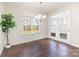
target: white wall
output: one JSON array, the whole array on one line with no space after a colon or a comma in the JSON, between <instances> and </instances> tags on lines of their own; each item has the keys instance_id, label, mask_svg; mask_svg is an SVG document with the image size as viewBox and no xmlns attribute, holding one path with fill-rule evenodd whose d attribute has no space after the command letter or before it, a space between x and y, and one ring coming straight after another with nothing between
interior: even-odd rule
<instances>
[{"instance_id":1,"label":"white wall","mask_svg":"<svg viewBox=\"0 0 79 59\"><path fill-rule=\"evenodd\" d=\"M39 13L36 13L37 9L34 13L35 8L33 11L28 7L25 5L23 6L22 4L22 6L17 4L7 3L5 5L5 11L13 14L15 17L16 22L17 26L11 31L9 35L10 35L10 39L9 37L10 41L10 42L13 46L13 44L17 44L30 41L39 39L43 38L48 37L48 31L49 31L51 30L47 28L50 26L46 26L49 24L46 22L50 21L46 19L41 22L41 29L40 34L28 35L22 35L21 30L22 32L22 21L21 23L22 18L21 17L25 15L35 15ZM70 3L70 5L65 6L61 8L61 7L55 11L52 11L49 17L50 19L50 16L53 16L57 14L65 13L69 11L70 12L70 16L69 14L67 21L68 19L68 24L67 28L69 25L70 29L68 29L69 33L68 31L68 40L67 41L68 43L73 45L79 47L79 39L78 41L79 35L78 37L79 29L79 25L78 27L79 23L78 24L79 20L77 19L79 19L78 14L79 16L79 3L75 4L77 3Z\"/></svg>"},{"instance_id":2,"label":"white wall","mask_svg":"<svg viewBox=\"0 0 79 59\"><path fill-rule=\"evenodd\" d=\"M2 31L1 26L0 27L0 54L1 54L4 47L4 43ZM1 21L1 14L3 13L4 7L3 8L3 3L0 3L0 23Z\"/></svg>"},{"instance_id":3,"label":"white wall","mask_svg":"<svg viewBox=\"0 0 79 59\"><path fill-rule=\"evenodd\" d=\"M41 28L40 33L38 34L24 35L22 33L22 21L21 23L22 19L22 16L29 15L33 15L33 16L37 14L38 13L34 13L37 11L34 12L33 10L33 13L31 9L31 12L30 12L26 10L30 7L25 6L25 5L21 7L22 6L18 6L15 4L10 4L6 3L5 5L5 9L7 13L8 13L8 12L13 14L15 16L16 26L13 30L12 29L10 33L9 34L10 43L13 45L16 44L27 42L40 39L45 38L47 38L47 19L45 19L41 21L41 26L40 24ZM25 8L26 8L26 9L25 10Z\"/></svg>"},{"instance_id":4,"label":"white wall","mask_svg":"<svg viewBox=\"0 0 79 59\"><path fill-rule=\"evenodd\" d=\"M42 20L41 25L41 27L40 34L25 35L22 34L22 21L21 23L22 19L22 16L27 15L36 15L39 13L35 13L36 11L34 13L34 9L33 12L31 9L31 11L27 9L30 8L25 5L23 6L18 6L15 4L9 3L11 4L6 3L5 6L5 12L7 12L8 14L8 12L13 14L15 17L16 24L17 26L12 30L11 31L9 34L10 43L13 45L16 44L27 42L40 39L43 38L49 37L47 36L51 34L47 32L51 30L49 29L48 28L50 24L48 24L49 21L47 17L45 20ZM68 32L68 36L67 43L73 45L77 47L79 47L79 35L78 37L79 31L79 3L75 4L77 3L73 3L71 4L66 6L62 8L61 7L55 11L53 12L55 13L52 13L53 11L51 13L49 17L50 19L50 17L58 14L65 13L69 11L70 12L70 16L69 14L67 21L68 20L67 24L68 22L68 26L66 26L71 28L67 30L70 32ZM4 43L3 45L3 41L7 39L1 40L3 39L1 39L2 37L2 33L0 28L0 51L2 50ZM2 5L2 3L0 3L0 16L1 14L3 9L4 9Z\"/></svg>"},{"instance_id":5,"label":"white wall","mask_svg":"<svg viewBox=\"0 0 79 59\"><path fill-rule=\"evenodd\" d=\"M73 44L78 47L79 47L79 3L74 3L72 6L72 15L71 26L71 30L72 28L71 32L71 36L72 42L71 40L72 44Z\"/></svg>"},{"instance_id":6,"label":"white wall","mask_svg":"<svg viewBox=\"0 0 79 59\"><path fill-rule=\"evenodd\" d=\"M8 12L13 14L15 17L16 24L17 26L12 30L11 31L9 34L10 43L13 45L16 44L27 42L40 39L43 38L49 37L47 36L51 34L47 32L51 30L49 29L48 28L50 24L48 24L49 21L47 17L45 20L42 20L41 25L41 29L39 34L24 35L22 33L22 21L21 23L22 19L22 16L27 15L36 15L39 13L35 13L36 11L34 13L34 9L33 11L31 10L32 11L28 10L27 11L28 7L24 5L25 6L18 6L15 4L16 5L9 3L11 4L6 3L4 6L5 8L3 8L3 5L4 4L0 3L0 16L3 12L3 9L5 9L5 12L9 13ZM55 11L53 12L55 13L52 13L53 11L51 13L49 17L50 19L50 17L58 14L65 13L68 11L71 13L68 17L67 21L68 19L68 26L66 26L71 28L67 30L70 32L68 32L68 36L67 43L73 45L77 47L79 47L79 35L78 37L79 31L79 3L75 4L77 3L73 3L71 4L66 6L62 8L61 7ZM2 50L4 45L4 41L6 40L4 36L4 40L2 40L2 36L3 36L1 29L0 27L0 54ZM1 22L1 18L0 20Z\"/></svg>"},{"instance_id":7,"label":"white wall","mask_svg":"<svg viewBox=\"0 0 79 59\"><path fill-rule=\"evenodd\" d=\"M73 3L65 7L58 9L58 11L55 11L53 15L53 13L49 15L52 16L53 16L57 14L66 13L68 10L70 13L69 17L68 15L67 23L67 25L68 23L67 28L70 27L67 31L68 31L68 38L66 43L70 44L79 48L79 3ZM64 43L66 41L65 39Z\"/></svg>"}]
</instances>

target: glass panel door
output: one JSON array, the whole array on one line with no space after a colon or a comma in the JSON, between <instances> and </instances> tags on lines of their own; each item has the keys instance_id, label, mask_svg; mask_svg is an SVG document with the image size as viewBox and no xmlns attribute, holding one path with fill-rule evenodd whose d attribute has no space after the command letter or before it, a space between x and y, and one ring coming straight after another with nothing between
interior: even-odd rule
<instances>
[{"instance_id":1,"label":"glass panel door","mask_svg":"<svg viewBox=\"0 0 79 59\"><path fill-rule=\"evenodd\" d=\"M59 33L61 39L67 39L67 20L66 15L63 15L60 20L60 26L59 24L60 29L59 27L59 31L60 35Z\"/></svg>"},{"instance_id":2,"label":"glass panel door","mask_svg":"<svg viewBox=\"0 0 79 59\"><path fill-rule=\"evenodd\" d=\"M67 12L57 17L51 19L50 22L51 23L50 28L50 34L52 35L50 35L52 39L53 39L64 42L70 42L68 40L70 39L70 35L71 31L70 33L71 23L71 12Z\"/></svg>"},{"instance_id":3,"label":"glass panel door","mask_svg":"<svg viewBox=\"0 0 79 59\"><path fill-rule=\"evenodd\" d=\"M51 28L51 35L52 37L56 37L56 19L55 18L51 20L51 26L50 24Z\"/></svg>"}]
</instances>

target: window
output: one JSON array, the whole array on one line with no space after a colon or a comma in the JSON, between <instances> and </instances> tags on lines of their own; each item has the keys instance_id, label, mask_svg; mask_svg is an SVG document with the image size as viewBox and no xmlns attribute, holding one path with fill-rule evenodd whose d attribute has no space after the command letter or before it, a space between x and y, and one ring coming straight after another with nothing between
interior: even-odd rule
<instances>
[{"instance_id":1,"label":"window","mask_svg":"<svg viewBox=\"0 0 79 59\"><path fill-rule=\"evenodd\" d=\"M36 18L33 16L24 16L23 19L23 33L26 34L31 34L38 33L40 28L39 29L40 25L40 20Z\"/></svg>"}]
</instances>

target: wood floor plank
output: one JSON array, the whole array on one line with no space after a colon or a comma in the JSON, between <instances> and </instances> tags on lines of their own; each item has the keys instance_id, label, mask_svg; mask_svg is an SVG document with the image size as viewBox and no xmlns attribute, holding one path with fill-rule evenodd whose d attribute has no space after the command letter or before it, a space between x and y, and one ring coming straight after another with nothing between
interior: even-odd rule
<instances>
[{"instance_id":1,"label":"wood floor plank","mask_svg":"<svg viewBox=\"0 0 79 59\"><path fill-rule=\"evenodd\" d=\"M42 40L38 40L31 42L25 43L14 46L12 46L12 47L8 49L4 49L3 53L2 53L1 57L79 57L79 49L70 45L60 42L50 39L40 39Z\"/></svg>"}]
</instances>

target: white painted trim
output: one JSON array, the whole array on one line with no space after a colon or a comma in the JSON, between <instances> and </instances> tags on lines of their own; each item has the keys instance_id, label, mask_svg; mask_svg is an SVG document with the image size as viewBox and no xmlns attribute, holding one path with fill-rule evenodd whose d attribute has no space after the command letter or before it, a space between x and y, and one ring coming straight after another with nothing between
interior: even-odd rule
<instances>
[{"instance_id":1,"label":"white painted trim","mask_svg":"<svg viewBox=\"0 0 79 59\"><path fill-rule=\"evenodd\" d=\"M71 45L77 48L79 48L79 46L74 44L72 44L68 43Z\"/></svg>"},{"instance_id":2,"label":"white painted trim","mask_svg":"<svg viewBox=\"0 0 79 59\"><path fill-rule=\"evenodd\" d=\"M36 40L40 40L48 37L42 37L44 38L34 39L28 41L17 43L11 44L11 46L14 45L25 43L31 42ZM1 55L5 46L4 44L4 47L1 49L0 54Z\"/></svg>"},{"instance_id":3,"label":"white painted trim","mask_svg":"<svg viewBox=\"0 0 79 59\"><path fill-rule=\"evenodd\" d=\"M68 44L77 48L79 48L79 46L71 43L71 42L64 40L66 39L61 39L57 40L59 39L53 39L55 38L51 37L52 40L55 40L61 42Z\"/></svg>"},{"instance_id":4,"label":"white painted trim","mask_svg":"<svg viewBox=\"0 0 79 59\"><path fill-rule=\"evenodd\" d=\"M44 38L34 39L27 41L16 43L11 44L11 46L20 44L25 43L32 42L33 41L40 40L48 37L42 37Z\"/></svg>"},{"instance_id":5,"label":"white painted trim","mask_svg":"<svg viewBox=\"0 0 79 59\"><path fill-rule=\"evenodd\" d=\"M2 53L4 48L2 48L0 52L0 56Z\"/></svg>"}]
</instances>

